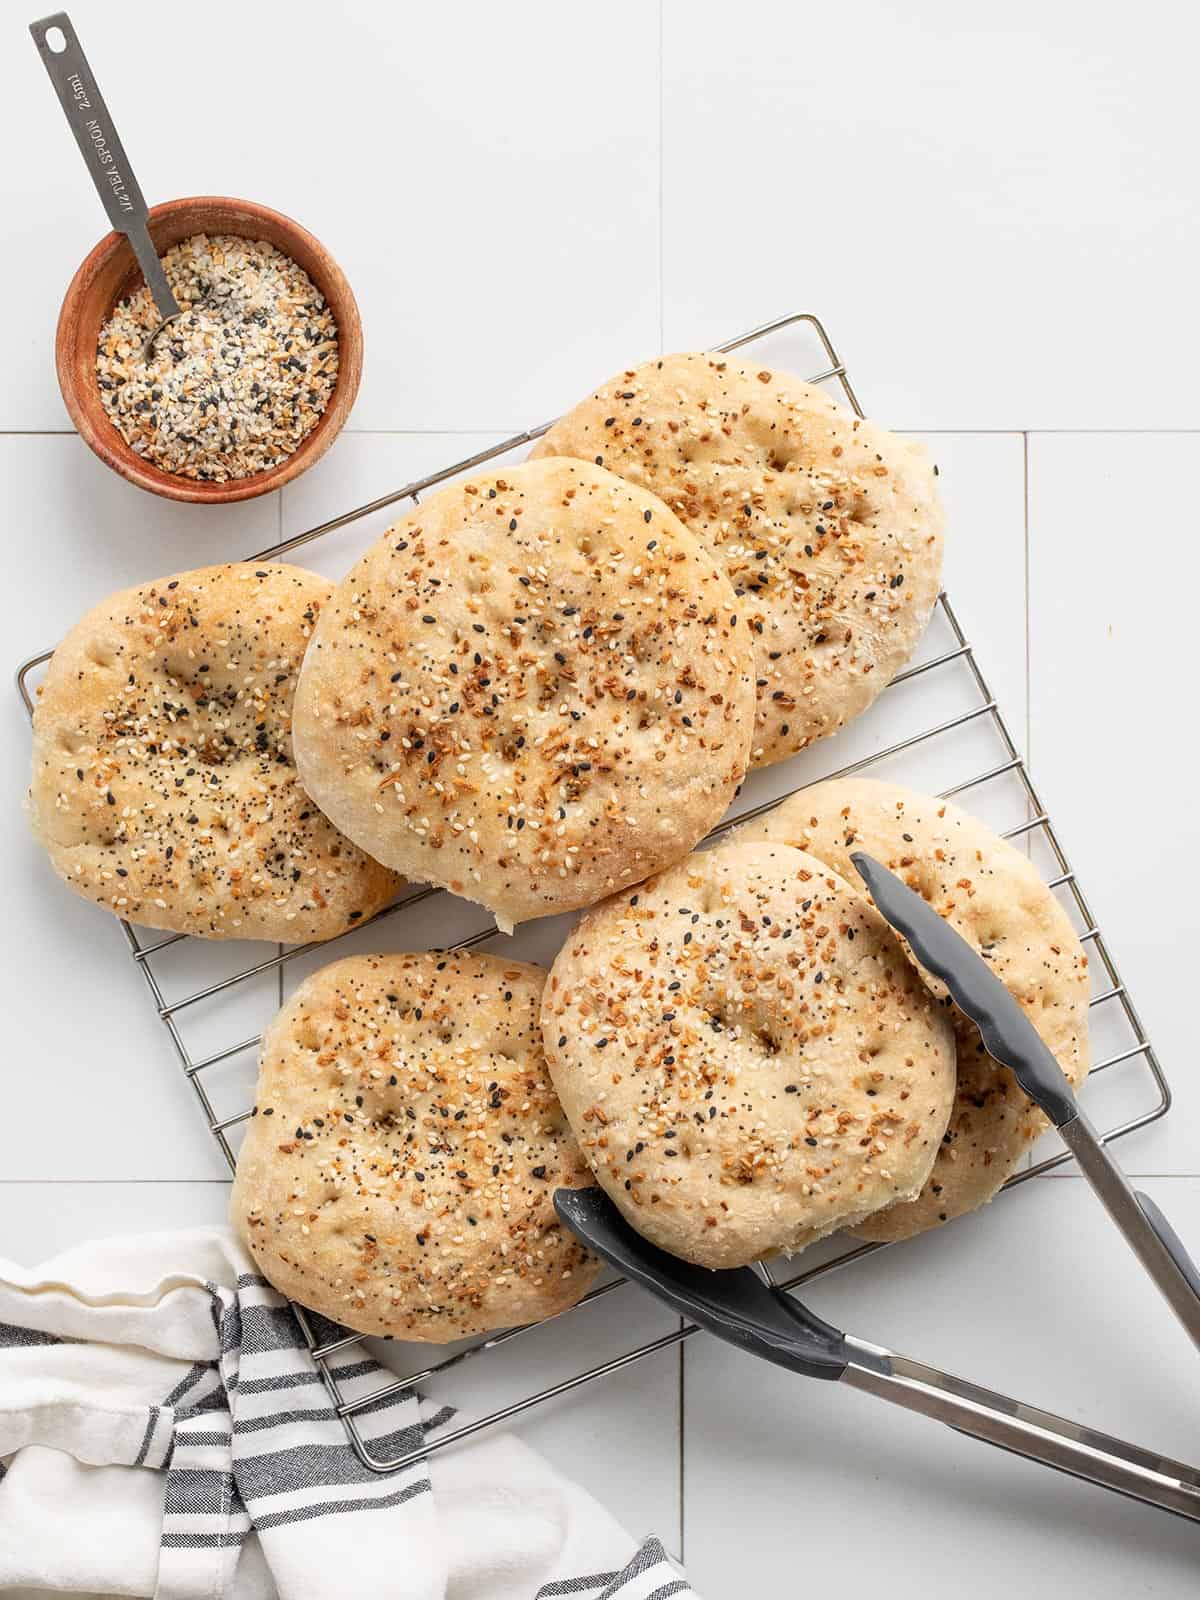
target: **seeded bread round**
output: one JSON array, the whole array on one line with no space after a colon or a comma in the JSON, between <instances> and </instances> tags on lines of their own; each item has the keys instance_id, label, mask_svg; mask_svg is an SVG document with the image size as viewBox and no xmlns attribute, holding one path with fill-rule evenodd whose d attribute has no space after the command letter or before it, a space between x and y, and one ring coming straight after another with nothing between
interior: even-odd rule
<instances>
[{"instance_id":1,"label":"seeded bread round","mask_svg":"<svg viewBox=\"0 0 1200 1600\"><path fill-rule=\"evenodd\" d=\"M293 758L291 723L296 677L310 633L333 584L303 569L284 565L230 564L186 572L113 595L89 612L55 650L34 713L30 815L34 832L67 885L130 922L197 936L294 942L332 937L373 914L393 897L399 880L339 834L299 785Z\"/></svg>"},{"instance_id":2,"label":"seeded bread round","mask_svg":"<svg viewBox=\"0 0 1200 1600\"><path fill-rule=\"evenodd\" d=\"M753 720L752 650L728 581L675 517L654 497L587 463L550 459L445 488L391 530L359 562L324 609L301 673L296 709L296 750L303 782L339 827L379 861L488 907L506 932L522 920L586 905L680 857L719 820L745 771Z\"/></svg>"},{"instance_id":3,"label":"seeded bread round","mask_svg":"<svg viewBox=\"0 0 1200 1600\"><path fill-rule=\"evenodd\" d=\"M232 1199L232 1221L264 1274L283 1293L357 1332L441 1342L554 1315L578 1301L600 1266L557 1222L553 1190L586 1182L588 1173L549 1081L537 1023L545 973L537 967L467 952L355 956L327 966L304 982L264 1035L255 1108L238 1160Z\"/></svg>"},{"instance_id":4,"label":"seeded bread round","mask_svg":"<svg viewBox=\"0 0 1200 1600\"><path fill-rule=\"evenodd\" d=\"M788 846L734 843L692 856L635 891L609 900L582 919L554 963L543 1001L542 1027L551 1076L594 1175L634 1227L657 1245L703 1267L734 1267L779 1251L793 1251L894 1201L915 1196L927 1177L946 1125L954 1090L954 1049L949 1024L878 914L825 864Z\"/></svg>"},{"instance_id":5,"label":"seeded bread round","mask_svg":"<svg viewBox=\"0 0 1200 1600\"><path fill-rule=\"evenodd\" d=\"M850 860L851 851L864 850L905 880L979 950L1022 1007L1074 1086L1081 1085L1089 1063L1087 957L1065 912L1027 858L976 819L950 803L885 782L849 779L814 785L738 832L739 839L790 843L813 854L864 890ZM862 1238L891 1241L919 1233L988 1202L1013 1172L1030 1144L1048 1123L1021 1091L1011 1073L988 1056L976 1026L946 1000L956 1037L957 1087L954 1108L930 1178L916 1201L884 1209L854 1230ZM946 998L944 984L925 974L932 991Z\"/></svg>"},{"instance_id":6,"label":"seeded bread round","mask_svg":"<svg viewBox=\"0 0 1200 1600\"><path fill-rule=\"evenodd\" d=\"M667 356L621 373L568 413L534 446L533 457L566 455L596 462L658 494L721 563L732 582L754 641L758 704L751 766L771 764L833 732L868 706L912 653L939 593L943 517L930 464L921 448L855 416L820 389L783 374L742 368L724 356L698 353Z\"/></svg>"}]
</instances>

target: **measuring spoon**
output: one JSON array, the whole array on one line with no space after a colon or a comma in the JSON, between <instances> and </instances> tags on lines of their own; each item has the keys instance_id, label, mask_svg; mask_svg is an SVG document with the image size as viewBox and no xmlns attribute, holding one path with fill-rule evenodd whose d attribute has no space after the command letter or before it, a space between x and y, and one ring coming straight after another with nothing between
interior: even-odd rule
<instances>
[{"instance_id":1,"label":"measuring spoon","mask_svg":"<svg viewBox=\"0 0 1200 1600\"><path fill-rule=\"evenodd\" d=\"M144 352L147 357L162 328L181 314L148 229L148 208L105 103L67 13L59 12L30 23L31 33L112 226L128 238L162 320L145 341Z\"/></svg>"}]
</instances>

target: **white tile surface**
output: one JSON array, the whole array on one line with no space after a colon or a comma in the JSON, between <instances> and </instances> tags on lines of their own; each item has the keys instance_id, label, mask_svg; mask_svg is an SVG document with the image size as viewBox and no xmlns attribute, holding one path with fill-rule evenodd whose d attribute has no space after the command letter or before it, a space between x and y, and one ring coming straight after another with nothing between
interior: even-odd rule
<instances>
[{"instance_id":1,"label":"white tile surface","mask_svg":"<svg viewBox=\"0 0 1200 1600\"><path fill-rule=\"evenodd\" d=\"M35 156L8 164L13 225L0 279L16 306L0 391L0 485L12 562L0 605L11 659L41 648L114 586L258 549L404 485L550 415L631 358L728 337L775 313L809 308L823 316L867 407L896 427L925 431L949 508L947 587L1019 747L1025 747L1177 1091L1172 1115L1120 1147L1148 1183L1186 1238L1200 1244L1200 1112L1186 1009L1198 825L1184 802L1160 820L1143 773L1155 764L1166 794L1191 794L1189 561L1197 520L1177 491L1200 449L1196 429L1196 320L1187 313L1198 230L1191 167L1195 11L1157 0L1130 14L1076 0L990 12L933 0L912 16L871 0L849 11L709 0L616 1L601 17L542 1L507 10L468 0L439 8L247 6L215 0L204 16L130 0L118 35L98 0L71 8L151 199L192 192L246 193L298 215L336 252L357 291L367 330L366 374L352 427L313 472L278 496L227 511L168 506L113 479L65 429L49 351L62 288L104 224L15 4L5 0L0 84L9 118ZM601 1496L631 1529L683 1545L701 1594L813 1586L938 1596L968 1573L974 1594L1192 1595L1199 1547L1192 1530L848 1393L785 1376L696 1338L675 1348L526 1416L521 1433ZM0 1217L0 1251L30 1260L91 1235L220 1219L227 1200L222 1168L117 929L58 885L15 816L29 764L25 716L12 697L0 717L9 913L0 932L8 1049L0 1077L0 1180ZM1026 1184L984 1215L820 1282L813 1304L860 1332L1162 1448L1195 1457L1196 1411L1179 1371L1191 1355L1074 1177ZM498 1405L673 1326L643 1298L623 1291L439 1380L439 1391L472 1410ZM840 738L744 786L740 808L892 744L978 701L961 664L895 688ZM180 1014L182 1037L197 1054L251 1035L318 957L308 956ZM1003 758L982 720L890 763L892 776L943 788ZM444 942L479 926L478 913L445 897L338 947ZM271 949L167 952L154 963L170 1000ZM1136 1061L1088 1085L1088 1105L1107 1126L1146 1108L1149 1079ZM294 555L337 577L400 506ZM810 375L825 365L810 328L796 327L763 347L767 363ZM205 1075L219 1115L240 1109L254 1082L250 1052ZM175 87L188 116L169 119L145 88L176 37L185 41ZM963 797L999 827L1024 816L1003 779ZM563 931L552 921L521 934L520 954L547 960ZM1100 1016L1095 1054L1121 1048L1118 1026ZM941 627L919 660L948 647Z\"/></svg>"},{"instance_id":2,"label":"white tile surface","mask_svg":"<svg viewBox=\"0 0 1200 1600\"><path fill-rule=\"evenodd\" d=\"M1015 741L1024 749L1026 677L1024 625L1025 597L1025 550L1024 527L1025 479L1024 440L1021 435L941 432L921 435L938 468L947 521L944 583L960 622L975 647L981 665Z\"/></svg>"},{"instance_id":3,"label":"white tile surface","mask_svg":"<svg viewBox=\"0 0 1200 1600\"><path fill-rule=\"evenodd\" d=\"M1004 1600L1014 1594L1143 1595L1175 1600L1194 1594L1198 1544L1194 1526L1051 1472L864 1395L767 1366L700 1334L688 1342L685 1359L684 1554L691 1576L705 1595L736 1594L761 1573L796 1593L846 1585L851 1595L885 1593L908 1600L958 1593L965 1582L975 1600ZM809 1287L807 1299L818 1313L858 1336L1177 1457L1194 1461L1200 1406L1187 1374L1195 1350L1154 1294L1080 1179L1036 1179L941 1233L889 1249ZM1145 1185L1186 1235L1200 1238L1200 1180L1161 1180ZM736 1486L736 1537L731 1537L730 1494Z\"/></svg>"},{"instance_id":4,"label":"white tile surface","mask_svg":"<svg viewBox=\"0 0 1200 1600\"><path fill-rule=\"evenodd\" d=\"M1197 769L1189 655L1195 624L1186 574L1200 521L1177 490L1200 466L1200 435L1039 436L1030 440L1030 602L1032 766L1060 823L1062 835L1158 1051L1177 1100L1164 1121L1130 1137L1123 1150L1130 1167L1143 1172L1194 1172L1198 1169L1200 1105L1195 1069L1196 1031L1186 998L1193 987L1191 949L1200 879L1200 818L1193 803ZM1154 1102L1144 1088L1139 1100L1122 1104L1129 1114Z\"/></svg>"},{"instance_id":5,"label":"white tile surface","mask_svg":"<svg viewBox=\"0 0 1200 1600\"><path fill-rule=\"evenodd\" d=\"M62 1180L57 1182L9 1181L0 1184L0 1256L31 1267L75 1246L122 1232L139 1231L152 1232L222 1223L226 1215L228 1191L227 1182L104 1181L88 1182Z\"/></svg>"},{"instance_id":6,"label":"white tile surface","mask_svg":"<svg viewBox=\"0 0 1200 1600\"><path fill-rule=\"evenodd\" d=\"M571 19L551 0L501 8L476 0L445 6L255 6L210 0L199 25L148 0L122 4L119 32L102 0L76 0L71 13L149 203L191 194L228 194L253 199L299 218L331 249L349 279L363 315L366 354L355 426L373 428L523 427L572 398L578 370L603 376L612 349L652 351L658 344L658 19L635 0L609 0L602 27ZM60 299L79 261L108 229L49 83L23 30L30 11L8 2L0 84L9 124L40 156L11 166L9 215L21 218L20 243L6 258L6 287L25 309L0 400L0 427L64 427L50 354ZM170 70L172 115L164 116L163 61L179 40L180 55Z\"/></svg>"},{"instance_id":7,"label":"white tile surface","mask_svg":"<svg viewBox=\"0 0 1200 1600\"><path fill-rule=\"evenodd\" d=\"M282 535L286 540L352 510L392 495L510 438L510 431L346 434L315 468L282 491ZM410 500L398 501L371 515L299 548L288 558L339 580L362 552L392 524L413 508ZM521 459L524 450L507 459Z\"/></svg>"},{"instance_id":8,"label":"white tile surface","mask_svg":"<svg viewBox=\"0 0 1200 1600\"><path fill-rule=\"evenodd\" d=\"M210 1177L223 1168L204 1130L120 930L105 912L76 897L59 882L30 835L20 809L29 776L29 738L26 714L11 691L0 708L0 762L9 818L0 838L9 908L0 928L5 978L8 1044L0 1125L0 1177ZM168 572L234 556L278 537L279 505L276 497L229 509L176 505L135 492L101 465L74 436L0 436L0 491L11 548L24 552L15 581L0 587L0 609L10 668L19 659L54 644L67 626L113 589Z\"/></svg>"},{"instance_id":9,"label":"white tile surface","mask_svg":"<svg viewBox=\"0 0 1200 1600\"><path fill-rule=\"evenodd\" d=\"M1017 0L1001 8L928 0L916 9L873 0L850 6L786 5L766 0L664 0L664 347L690 347L787 310L813 309L826 318L862 383L862 403L902 427L1194 427L1200 414L1191 375L1199 346L1196 319L1180 316L1200 235L1200 215L1192 202L1193 88L1198 12L1174 0L1150 0L1136 12L1083 0Z\"/></svg>"},{"instance_id":10,"label":"white tile surface","mask_svg":"<svg viewBox=\"0 0 1200 1600\"><path fill-rule=\"evenodd\" d=\"M655 1532L673 1552L679 1552L681 1531L679 1486L681 1386L679 1349L673 1344L634 1365L523 1413L510 1424L520 1436L593 1492L630 1531L641 1537ZM428 1392L476 1415L524 1398L676 1330L678 1319L627 1285L598 1302L570 1313L566 1321L542 1325L500 1350L490 1352L427 1384ZM415 1371L429 1359L428 1347L373 1345L379 1355L399 1371Z\"/></svg>"}]
</instances>

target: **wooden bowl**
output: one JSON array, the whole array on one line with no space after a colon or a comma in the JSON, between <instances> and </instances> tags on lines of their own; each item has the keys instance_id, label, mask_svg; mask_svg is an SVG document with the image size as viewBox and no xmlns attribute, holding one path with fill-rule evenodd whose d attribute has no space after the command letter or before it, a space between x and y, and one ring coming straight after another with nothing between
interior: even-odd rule
<instances>
[{"instance_id":1,"label":"wooden bowl","mask_svg":"<svg viewBox=\"0 0 1200 1600\"><path fill-rule=\"evenodd\" d=\"M142 283L142 275L127 239L114 231L101 240L80 266L67 291L58 320L55 351L57 373L65 404L77 431L98 457L136 486L175 500L200 503L229 503L257 497L293 480L324 454L344 424L355 399L362 374L362 329L355 298L339 266L315 237L289 217L253 202L223 197L199 196L168 202L149 210L149 230L160 254L179 241L196 234L228 234L267 241L298 263L320 289L338 327L339 369L333 393L317 424L292 455L268 470L220 483L195 480L162 471L136 452L123 439L103 407L96 377L96 359L100 330L115 304Z\"/></svg>"}]
</instances>

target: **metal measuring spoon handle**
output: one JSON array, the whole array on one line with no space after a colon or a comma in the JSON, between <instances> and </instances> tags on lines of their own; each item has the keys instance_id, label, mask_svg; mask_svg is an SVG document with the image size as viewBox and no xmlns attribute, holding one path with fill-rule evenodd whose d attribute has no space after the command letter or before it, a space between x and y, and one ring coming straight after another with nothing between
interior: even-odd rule
<instances>
[{"instance_id":1,"label":"metal measuring spoon handle","mask_svg":"<svg viewBox=\"0 0 1200 1600\"><path fill-rule=\"evenodd\" d=\"M147 227L147 205L67 13L59 12L30 23L31 33L113 228L128 237L163 322L181 314ZM49 43L48 35L57 28L66 42L58 51Z\"/></svg>"}]
</instances>

